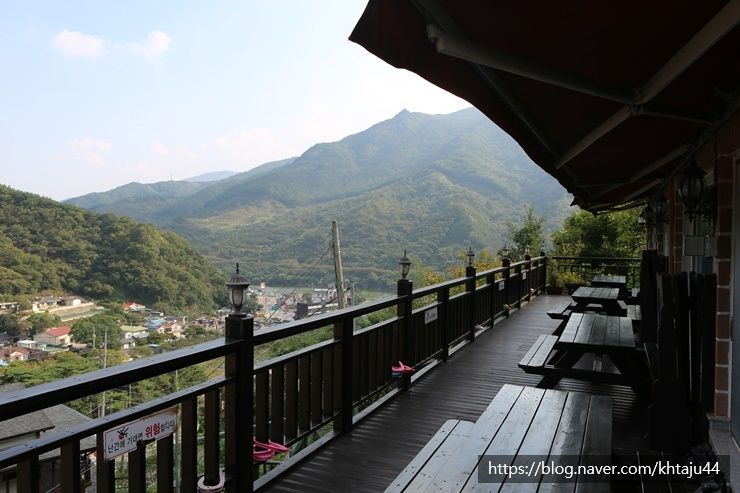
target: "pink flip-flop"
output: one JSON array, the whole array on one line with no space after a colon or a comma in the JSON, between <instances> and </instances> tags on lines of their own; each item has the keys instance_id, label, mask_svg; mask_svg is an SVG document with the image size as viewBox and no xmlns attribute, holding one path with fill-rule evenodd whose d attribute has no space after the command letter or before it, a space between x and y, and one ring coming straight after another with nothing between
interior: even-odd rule
<instances>
[{"instance_id":1,"label":"pink flip-flop","mask_svg":"<svg viewBox=\"0 0 740 493\"><path fill-rule=\"evenodd\" d=\"M397 373L403 374L404 373L411 373L415 371L415 369L404 364L403 362L399 361L397 366L392 366L392 372Z\"/></svg>"},{"instance_id":2,"label":"pink flip-flop","mask_svg":"<svg viewBox=\"0 0 740 493\"><path fill-rule=\"evenodd\" d=\"M288 453L291 449L281 444L268 440L268 443L264 443L259 441L255 438L253 438L253 443L255 447L257 447L270 450L276 453Z\"/></svg>"},{"instance_id":3,"label":"pink flip-flop","mask_svg":"<svg viewBox=\"0 0 740 493\"><path fill-rule=\"evenodd\" d=\"M265 462L274 458L275 452L274 450L261 446L259 446L255 443L253 446L253 460L260 462Z\"/></svg>"}]
</instances>

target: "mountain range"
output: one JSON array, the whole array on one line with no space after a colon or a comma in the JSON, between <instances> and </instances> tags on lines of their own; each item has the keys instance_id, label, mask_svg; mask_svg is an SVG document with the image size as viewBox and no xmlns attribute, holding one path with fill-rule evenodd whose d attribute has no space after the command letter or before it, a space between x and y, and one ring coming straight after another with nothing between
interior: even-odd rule
<instances>
[{"instance_id":1,"label":"mountain range","mask_svg":"<svg viewBox=\"0 0 740 493\"><path fill-rule=\"evenodd\" d=\"M316 144L297 157L265 164L240 174L207 177L210 181L173 181L148 184L131 183L109 191L85 195L66 201L94 212L116 213L151 223L185 236L210 262L225 268L238 259L253 281L267 280L276 284L331 282L334 273L329 246L331 220L339 220L345 276L359 281L367 287L386 287L396 279L396 262L406 248L414 259L436 269L459 261L457 254L466 248L498 250L506 240L507 223L521 221L527 204L546 217L546 230L559 226L568 209L569 198L562 187L528 159L516 143L476 110L471 108L446 115L430 115L403 111L394 117L337 142Z\"/></svg>"},{"instance_id":2,"label":"mountain range","mask_svg":"<svg viewBox=\"0 0 740 493\"><path fill-rule=\"evenodd\" d=\"M0 186L0 299L46 292L67 292L99 299L120 300L133 299L169 312L187 310L210 310L225 303L225 276L214 268L180 236L131 219L110 214L95 214L78 207L60 204L50 199Z\"/></svg>"}]
</instances>

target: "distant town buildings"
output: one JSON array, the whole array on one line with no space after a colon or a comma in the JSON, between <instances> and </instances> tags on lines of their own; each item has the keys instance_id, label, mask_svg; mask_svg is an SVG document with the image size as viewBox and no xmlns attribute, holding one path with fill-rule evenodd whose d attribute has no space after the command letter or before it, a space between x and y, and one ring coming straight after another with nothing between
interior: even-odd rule
<instances>
[{"instance_id":1,"label":"distant town buildings","mask_svg":"<svg viewBox=\"0 0 740 493\"><path fill-rule=\"evenodd\" d=\"M66 347L70 346L72 342L70 332L70 326L63 326L59 327L55 327L47 329L39 333L34 336L34 341L39 344L43 344L58 347Z\"/></svg>"}]
</instances>

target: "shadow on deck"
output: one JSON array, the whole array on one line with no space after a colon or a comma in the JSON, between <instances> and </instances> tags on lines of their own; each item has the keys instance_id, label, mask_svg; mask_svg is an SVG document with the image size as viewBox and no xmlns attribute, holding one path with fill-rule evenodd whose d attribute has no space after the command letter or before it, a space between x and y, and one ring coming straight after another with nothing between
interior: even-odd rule
<instances>
[{"instance_id":1,"label":"shadow on deck","mask_svg":"<svg viewBox=\"0 0 740 493\"><path fill-rule=\"evenodd\" d=\"M317 492L338 491L371 492L383 491L404 468L447 419L476 420L505 383L536 386L539 376L526 374L516 365L541 334L552 333L559 323L546 316L547 309L565 299L561 296L540 296L524 308L479 336L475 342L455 353L446 364L434 369L418 381L405 393L394 399L356 426L350 433L335 440L274 483L268 490L272 492ZM615 448L643 448L646 420L646 408L635 403L635 396L628 387L612 385L595 386L572 380L563 380L556 388L610 395L614 397L614 433L613 444Z\"/></svg>"}]
</instances>

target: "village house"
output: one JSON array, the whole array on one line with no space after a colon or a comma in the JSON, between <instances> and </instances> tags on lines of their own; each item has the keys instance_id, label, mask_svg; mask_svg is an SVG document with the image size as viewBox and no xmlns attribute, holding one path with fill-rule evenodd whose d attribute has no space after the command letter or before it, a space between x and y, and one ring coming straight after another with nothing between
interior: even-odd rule
<instances>
[{"instance_id":1,"label":"village house","mask_svg":"<svg viewBox=\"0 0 740 493\"><path fill-rule=\"evenodd\" d=\"M178 339L183 337L184 324L177 321L168 321L158 327L157 332L172 336L173 337Z\"/></svg>"},{"instance_id":2,"label":"village house","mask_svg":"<svg viewBox=\"0 0 740 493\"><path fill-rule=\"evenodd\" d=\"M59 327L53 327L39 333L34 336L34 341L39 344L44 344L57 347L67 347L71 345L70 326L61 326Z\"/></svg>"},{"instance_id":3,"label":"village house","mask_svg":"<svg viewBox=\"0 0 740 493\"><path fill-rule=\"evenodd\" d=\"M62 297L61 305L67 307L76 307L81 305L85 302L82 298L75 296L68 296L63 298Z\"/></svg>"},{"instance_id":4,"label":"village house","mask_svg":"<svg viewBox=\"0 0 740 493\"><path fill-rule=\"evenodd\" d=\"M124 334L124 339L137 339L146 338L148 334L146 327L140 325L134 326L126 325L122 325L121 329Z\"/></svg>"},{"instance_id":5,"label":"village house","mask_svg":"<svg viewBox=\"0 0 740 493\"><path fill-rule=\"evenodd\" d=\"M17 302L0 302L0 314L5 313L15 313L18 311L19 307L19 303Z\"/></svg>"},{"instance_id":6,"label":"village house","mask_svg":"<svg viewBox=\"0 0 740 493\"><path fill-rule=\"evenodd\" d=\"M122 304L122 309L125 311L131 311L138 312L146 310L146 306L133 301L128 301Z\"/></svg>"},{"instance_id":7,"label":"village house","mask_svg":"<svg viewBox=\"0 0 740 493\"><path fill-rule=\"evenodd\" d=\"M48 310L56 307L60 305L63 301L61 297L49 296L43 297L37 297L32 300L32 311L36 313Z\"/></svg>"},{"instance_id":8,"label":"village house","mask_svg":"<svg viewBox=\"0 0 740 493\"><path fill-rule=\"evenodd\" d=\"M5 360L10 362L15 361L29 361L30 349L15 346L11 346L0 349L0 357Z\"/></svg>"}]
</instances>

